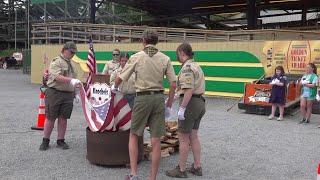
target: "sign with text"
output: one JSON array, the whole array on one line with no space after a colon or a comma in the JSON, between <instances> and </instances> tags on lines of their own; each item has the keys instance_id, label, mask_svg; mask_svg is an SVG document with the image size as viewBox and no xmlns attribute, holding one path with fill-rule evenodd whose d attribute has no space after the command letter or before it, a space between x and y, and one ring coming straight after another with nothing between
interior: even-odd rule
<instances>
[{"instance_id":1,"label":"sign with text","mask_svg":"<svg viewBox=\"0 0 320 180\"><path fill-rule=\"evenodd\" d=\"M91 86L91 98L90 100L92 105L99 105L104 103L110 99L111 97L111 91L109 86L105 83L96 83Z\"/></svg>"},{"instance_id":2,"label":"sign with text","mask_svg":"<svg viewBox=\"0 0 320 180\"><path fill-rule=\"evenodd\" d=\"M285 74L303 74L307 71L305 70L307 63L314 63L320 69L320 41L267 41L264 46L263 52L266 58L265 60L266 64L267 74L272 75L274 74L274 69L278 66L282 66L285 70Z\"/></svg>"}]
</instances>

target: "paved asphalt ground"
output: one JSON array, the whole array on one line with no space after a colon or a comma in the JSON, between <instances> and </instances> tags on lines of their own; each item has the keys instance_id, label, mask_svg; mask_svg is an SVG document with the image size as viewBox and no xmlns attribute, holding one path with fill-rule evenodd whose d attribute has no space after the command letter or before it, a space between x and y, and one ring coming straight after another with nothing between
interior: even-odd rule
<instances>
[{"instance_id":1,"label":"paved asphalt ground","mask_svg":"<svg viewBox=\"0 0 320 180\"><path fill-rule=\"evenodd\" d=\"M280 122L274 120L270 121L264 116L246 114L234 107L230 112L225 111L237 99L215 98L207 98L207 112L201 124L200 137L202 145L202 162L204 177L197 177L190 175L190 179L202 179L206 180L217 179L239 179L244 180L269 179L278 180L283 179L316 180L318 163L320 162L320 130L316 127L320 124L318 115L313 115L309 125L298 125L299 116L286 116L284 121ZM38 150L42 137L42 131L34 131L29 128L36 124L39 101L39 85L30 83L30 76L22 74L22 70L6 70L0 69L0 155L0 179L75 179L79 180L86 179L96 179L121 180L130 170L124 167L107 167L91 164L86 158L86 123L80 105L75 104L73 115L69 122L66 136L66 140L71 148L67 150L62 150L55 147L57 132L55 128L51 138L51 148L44 152ZM158 176L159 180L171 179L165 176L164 171L175 166L178 159L178 154L162 159ZM150 165L150 161L143 161L138 167L142 179L147 179ZM193 163L189 157L189 164Z\"/></svg>"}]
</instances>

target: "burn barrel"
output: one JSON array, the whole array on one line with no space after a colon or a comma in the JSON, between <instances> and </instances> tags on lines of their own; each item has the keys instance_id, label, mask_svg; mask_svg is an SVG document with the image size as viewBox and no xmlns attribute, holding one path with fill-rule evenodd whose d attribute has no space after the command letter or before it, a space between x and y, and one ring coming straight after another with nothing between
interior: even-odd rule
<instances>
[{"instance_id":1,"label":"burn barrel","mask_svg":"<svg viewBox=\"0 0 320 180\"><path fill-rule=\"evenodd\" d=\"M130 164L129 153L128 145L129 139L130 130L126 131L110 132L93 132L88 128L86 129L87 147L87 159L93 164L113 166ZM141 161L143 158L143 136L139 137L138 146L138 161Z\"/></svg>"}]
</instances>

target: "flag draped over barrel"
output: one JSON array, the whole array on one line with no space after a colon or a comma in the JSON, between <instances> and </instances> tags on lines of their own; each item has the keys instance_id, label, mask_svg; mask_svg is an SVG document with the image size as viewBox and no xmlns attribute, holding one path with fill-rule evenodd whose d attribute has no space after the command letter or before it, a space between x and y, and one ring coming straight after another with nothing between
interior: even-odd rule
<instances>
[{"instance_id":1,"label":"flag draped over barrel","mask_svg":"<svg viewBox=\"0 0 320 180\"><path fill-rule=\"evenodd\" d=\"M130 129L131 123L131 109L129 105L120 92L115 93L111 93L111 98L101 104L97 105L93 105L90 100L93 98L91 93L92 83L92 75L97 73L97 69L93 46L92 38L90 37L89 41L89 45L88 58L86 63L89 70L86 87L85 89L81 83L80 86L80 97L82 104L83 111L88 125L91 131L95 132L112 131L119 131L117 130L125 131Z\"/></svg>"},{"instance_id":2,"label":"flag draped over barrel","mask_svg":"<svg viewBox=\"0 0 320 180\"><path fill-rule=\"evenodd\" d=\"M83 111L88 125L91 131L95 132L112 131L120 131L118 130L125 131L130 129L131 123L131 109L129 105L120 92L112 93L111 98L107 101L97 106L93 106L90 102L86 95L85 89L81 83L80 86L80 96L82 104Z\"/></svg>"}]
</instances>

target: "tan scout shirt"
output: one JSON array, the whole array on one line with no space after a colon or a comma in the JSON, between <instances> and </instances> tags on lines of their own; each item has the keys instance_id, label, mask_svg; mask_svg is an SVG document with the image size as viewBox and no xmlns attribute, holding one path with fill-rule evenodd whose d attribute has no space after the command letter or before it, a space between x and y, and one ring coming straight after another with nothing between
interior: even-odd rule
<instances>
[{"instance_id":1,"label":"tan scout shirt","mask_svg":"<svg viewBox=\"0 0 320 180\"><path fill-rule=\"evenodd\" d=\"M135 92L134 83L135 85L135 73L133 73L129 79L127 80L129 81L122 81L122 82L119 86L120 91L124 94L134 94ZM122 68L120 67L114 71L111 75L110 80L110 84L113 85L115 80L117 76L119 76L122 70Z\"/></svg>"},{"instance_id":2,"label":"tan scout shirt","mask_svg":"<svg viewBox=\"0 0 320 180\"><path fill-rule=\"evenodd\" d=\"M61 91L74 91L74 86L69 83L59 82L55 81L55 80L58 75L66 76L65 77L75 78L76 76L76 72L75 67L72 61L63 57L62 53L60 56L58 56L51 61L48 72L49 72L48 82L47 83L48 87L54 88Z\"/></svg>"},{"instance_id":3,"label":"tan scout shirt","mask_svg":"<svg viewBox=\"0 0 320 180\"><path fill-rule=\"evenodd\" d=\"M183 64L181 69L178 75L177 89L177 93L180 94L184 94L185 88L190 89L188 88L192 88L193 90L193 94L204 94L205 92L205 79L204 74L201 68L198 64L195 63L193 59L189 59Z\"/></svg>"},{"instance_id":4,"label":"tan scout shirt","mask_svg":"<svg viewBox=\"0 0 320 180\"><path fill-rule=\"evenodd\" d=\"M108 75L106 74L110 75L119 67L120 67L119 63L112 60L112 61L107 62L106 65L105 65L103 70L102 73L103 74Z\"/></svg>"},{"instance_id":5,"label":"tan scout shirt","mask_svg":"<svg viewBox=\"0 0 320 180\"><path fill-rule=\"evenodd\" d=\"M162 53L157 50L155 46L149 44L144 50L137 53L131 56L124 68L119 76L124 82L129 79L132 73L135 73L135 86L136 92L151 91L155 91L164 90L163 83L164 75L170 83L176 81L176 78L174 70L169 57ZM152 50L147 54L145 50L151 46Z\"/></svg>"}]
</instances>

